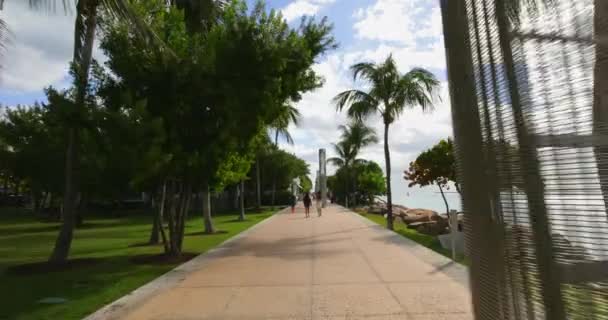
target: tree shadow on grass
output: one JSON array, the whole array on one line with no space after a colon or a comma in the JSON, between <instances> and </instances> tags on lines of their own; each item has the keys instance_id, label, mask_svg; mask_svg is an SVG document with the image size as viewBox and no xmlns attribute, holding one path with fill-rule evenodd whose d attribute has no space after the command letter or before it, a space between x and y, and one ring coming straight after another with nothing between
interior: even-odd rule
<instances>
[{"instance_id":1,"label":"tree shadow on grass","mask_svg":"<svg viewBox=\"0 0 608 320\"><path fill-rule=\"evenodd\" d=\"M155 243L145 242L138 242L136 243L131 244L127 247L131 248L144 247L158 247L162 246L162 242Z\"/></svg>"},{"instance_id":2,"label":"tree shadow on grass","mask_svg":"<svg viewBox=\"0 0 608 320\"><path fill-rule=\"evenodd\" d=\"M230 232L223 230L219 230L212 233L206 233L205 231L193 232L185 234L187 236L211 236L221 234L226 234Z\"/></svg>"},{"instance_id":3,"label":"tree shadow on grass","mask_svg":"<svg viewBox=\"0 0 608 320\"><path fill-rule=\"evenodd\" d=\"M23 276L49 273L67 271L89 267L101 263L107 259L95 258L80 258L68 260L66 263L56 264L58 263L50 263L46 261L40 262L21 264L9 267L6 270L6 274L11 275L18 275Z\"/></svg>"},{"instance_id":4,"label":"tree shadow on grass","mask_svg":"<svg viewBox=\"0 0 608 320\"><path fill-rule=\"evenodd\" d=\"M237 223L248 222L252 221L251 219L247 219L247 218L243 220L241 220L237 218L235 219L233 219L228 221L222 222L225 223Z\"/></svg>"},{"instance_id":5,"label":"tree shadow on grass","mask_svg":"<svg viewBox=\"0 0 608 320\"><path fill-rule=\"evenodd\" d=\"M22 228L17 225L13 228L2 228L1 234L4 236L20 235L24 234L35 233L58 232L61 228L61 224L57 222L41 222L41 225L24 227ZM125 220L119 220L121 221L93 222L86 222L82 225L75 228L77 230L83 230L96 229L117 227L118 226L131 224L132 222ZM47 223L52 225L46 225Z\"/></svg>"},{"instance_id":6,"label":"tree shadow on grass","mask_svg":"<svg viewBox=\"0 0 608 320\"><path fill-rule=\"evenodd\" d=\"M130 258L129 261L135 264L154 265L165 265L180 264L186 262L190 260L198 255L197 253L189 252L182 252L180 256L178 257L173 256L162 253L163 254L147 254L137 255Z\"/></svg>"},{"instance_id":7,"label":"tree shadow on grass","mask_svg":"<svg viewBox=\"0 0 608 320\"><path fill-rule=\"evenodd\" d=\"M19 318L36 319L43 318L52 319L81 318L110 302L126 294L136 288L163 274L183 261L190 259L197 254L188 254L184 253L181 261L142 257L131 261L134 256L117 255L97 259L79 258L70 260L66 266L53 269L43 262L23 264L16 266L9 267L11 273L7 270L0 274L0 283L11 289L8 300L14 299L11 304L5 304L0 310L0 319L15 319ZM67 302L59 304L45 304L38 301L48 297L66 298Z\"/></svg>"}]
</instances>

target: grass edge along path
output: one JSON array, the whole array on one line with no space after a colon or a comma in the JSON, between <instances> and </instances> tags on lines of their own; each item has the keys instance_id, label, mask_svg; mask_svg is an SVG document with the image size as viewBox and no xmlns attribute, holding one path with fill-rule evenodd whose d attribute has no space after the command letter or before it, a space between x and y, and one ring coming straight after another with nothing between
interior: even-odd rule
<instances>
[{"instance_id":1,"label":"grass edge along path","mask_svg":"<svg viewBox=\"0 0 608 320\"><path fill-rule=\"evenodd\" d=\"M420 233L413 229L409 229L405 224L395 219L394 227L394 231L402 236L411 240L425 247L450 259L452 259L451 250L445 249L442 247L438 238L434 236L427 235ZM386 227L386 220L383 215L372 214L361 211L356 211L356 213L377 224ZM469 263L465 256L457 253L455 261L468 267Z\"/></svg>"},{"instance_id":2,"label":"grass edge along path","mask_svg":"<svg viewBox=\"0 0 608 320\"><path fill-rule=\"evenodd\" d=\"M52 247L59 225L55 223L44 223L28 217L4 215L0 217L0 319L22 320L27 319L80 319L173 269L186 261L160 262L148 258L162 252L162 246L149 246L144 244L148 239L151 226L150 215L139 215L117 218L91 218L86 220L84 228L76 230L70 258L84 262L66 270L42 272L15 272L14 266L36 263L45 261ZM191 216L186 227L183 253L190 258L206 252L273 215L277 210L267 209L261 212L247 212L247 221L238 221L236 212L214 216L214 223L219 233L212 235L203 235L202 217L195 215ZM67 299L62 303L40 303L43 298L56 298Z\"/></svg>"}]
</instances>

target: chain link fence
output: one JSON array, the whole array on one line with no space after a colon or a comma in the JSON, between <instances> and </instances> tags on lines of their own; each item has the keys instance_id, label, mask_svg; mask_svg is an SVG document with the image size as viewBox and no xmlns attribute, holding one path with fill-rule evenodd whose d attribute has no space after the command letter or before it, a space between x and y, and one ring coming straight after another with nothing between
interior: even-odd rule
<instances>
[{"instance_id":1,"label":"chain link fence","mask_svg":"<svg viewBox=\"0 0 608 320\"><path fill-rule=\"evenodd\" d=\"M462 182L467 244L471 260L471 283L476 319L608 319L608 0L441 0L442 8L459 178Z\"/></svg>"}]
</instances>

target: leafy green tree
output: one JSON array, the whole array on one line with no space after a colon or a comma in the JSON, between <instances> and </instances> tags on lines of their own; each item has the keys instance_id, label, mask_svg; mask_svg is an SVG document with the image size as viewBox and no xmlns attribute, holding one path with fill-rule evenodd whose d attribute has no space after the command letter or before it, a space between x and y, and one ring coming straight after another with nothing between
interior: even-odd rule
<instances>
[{"instance_id":1,"label":"leafy green tree","mask_svg":"<svg viewBox=\"0 0 608 320\"><path fill-rule=\"evenodd\" d=\"M6 165L3 169L7 175L24 183L31 193L35 211L39 209L43 194L51 193L60 193L61 187L61 166L64 154L63 142L61 127L53 126L50 122L49 107L44 105L36 104L29 107L19 106L13 109L7 109L0 123L0 138L3 142L3 158ZM44 166L39 162L44 158Z\"/></svg>"},{"instance_id":2,"label":"leafy green tree","mask_svg":"<svg viewBox=\"0 0 608 320\"><path fill-rule=\"evenodd\" d=\"M310 69L316 57L332 47L331 28L324 21L305 20L298 30L291 30L275 12L268 13L260 3L250 12L242 1L234 1L223 10L220 23L203 32L189 32L181 11L171 8L167 9L156 1L141 1L136 9L162 39L174 55L168 56L158 52L122 24L111 21L104 28L103 50L109 58L107 65L116 77L116 85L130 92L136 100L146 100L146 109L152 118L162 122L165 139L162 148L160 170L155 170L161 183L168 212L169 226L169 254L176 255L180 254L183 235L183 224L193 192L200 191L204 200L203 211L206 232L214 232L209 203L209 193L222 188L235 174L243 180L241 166L230 166L251 155L251 145L259 135L276 117L280 105L276 101L297 100L302 92L320 85L321 79ZM165 207L160 204L159 212Z\"/></svg>"},{"instance_id":3,"label":"leafy green tree","mask_svg":"<svg viewBox=\"0 0 608 320\"><path fill-rule=\"evenodd\" d=\"M410 182L409 187L417 185L421 187L435 184L438 186L446 207L446 213L449 213L450 209L444 193L444 189L449 189L449 182L453 182L460 193L460 190L456 178L456 168L452 140L448 138L447 140L442 140L437 144L431 148L423 152L409 165L409 169L404 172L404 178Z\"/></svg>"},{"instance_id":4,"label":"leafy green tree","mask_svg":"<svg viewBox=\"0 0 608 320\"><path fill-rule=\"evenodd\" d=\"M386 194L386 180L383 172L380 166L376 162L370 161L366 161L360 164L356 164L354 168L355 175L357 178L357 182L356 186L357 194L361 199L361 202L369 204L373 204L376 196L382 196Z\"/></svg>"},{"instance_id":5,"label":"leafy green tree","mask_svg":"<svg viewBox=\"0 0 608 320\"><path fill-rule=\"evenodd\" d=\"M303 192L309 192L311 191L313 186L312 183L311 179L307 176L309 175L302 175L299 177L300 181L300 187L301 187Z\"/></svg>"},{"instance_id":6,"label":"leafy green tree","mask_svg":"<svg viewBox=\"0 0 608 320\"><path fill-rule=\"evenodd\" d=\"M382 170L378 164L372 161L358 160L348 171L343 167L339 168L334 175L328 177L328 186L338 200L343 199L346 201L347 194L351 194L350 198L355 202L363 204L368 204L373 203L376 196L386 195L386 182ZM349 184L352 184L352 188L358 192L351 193L350 188L346 189ZM353 176L356 179L353 181Z\"/></svg>"},{"instance_id":7,"label":"leafy green tree","mask_svg":"<svg viewBox=\"0 0 608 320\"><path fill-rule=\"evenodd\" d=\"M262 178L262 190L271 190L271 202L272 200L272 190L274 186L278 190L277 195L281 195L281 191L287 190L295 178L300 178L301 184L304 183L304 177L308 180L310 179L306 176L310 173L308 165L305 161L292 154L280 149L276 149L272 150L267 150L259 155L259 160ZM312 182L310 184L312 187Z\"/></svg>"},{"instance_id":8,"label":"leafy green tree","mask_svg":"<svg viewBox=\"0 0 608 320\"><path fill-rule=\"evenodd\" d=\"M431 110L440 85L436 77L430 72L421 68L414 68L405 74L401 75L393 58L390 54L385 61L379 64L367 63L357 63L350 67L354 78L364 80L369 87L367 92L356 89L344 91L333 98L338 110L348 108L348 115L356 119L363 119L372 114L380 114L384 125L384 146L387 188L387 207L388 211L387 228L393 230L393 224L391 182L390 178L391 170L389 143L389 126L408 108L413 108L418 106L424 110Z\"/></svg>"}]
</instances>

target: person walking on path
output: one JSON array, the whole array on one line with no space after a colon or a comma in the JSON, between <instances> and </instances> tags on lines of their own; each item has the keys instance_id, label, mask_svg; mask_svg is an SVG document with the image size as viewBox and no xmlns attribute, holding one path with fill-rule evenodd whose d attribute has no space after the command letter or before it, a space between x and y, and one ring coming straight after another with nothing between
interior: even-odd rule
<instances>
[{"instance_id":1,"label":"person walking on path","mask_svg":"<svg viewBox=\"0 0 608 320\"><path fill-rule=\"evenodd\" d=\"M291 212L292 214L295 213L295 208L297 201L297 197L296 195L292 195L291 200Z\"/></svg>"},{"instance_id":2,"label":"person walking on path","mask_svg":"<svg viewBox=\"0 0 608 320\"><path fill-rule=\"evenodd\" d=\"M312 203L312 199L311 198L309 192L306 192L303 199L304 204L305 208L305 212L306 218L309 218L310 214L310 207Z\"/></svg>"},{"instance_id":3,"label":"person walking on path","mask_svg":"<svg viewBox=\"0 0 608 320\"><path fill-rule=\"evenodd\" d=\"M315 196L316 200L316 207L318 215L318 217L321 217L322 213L322 199L321 192L317 192Z\"/></svg>"}]
</instances>

